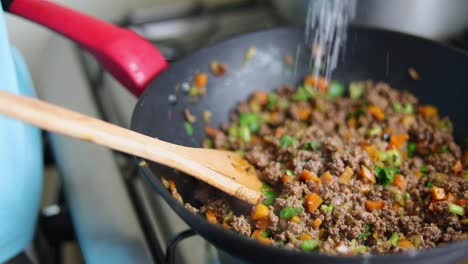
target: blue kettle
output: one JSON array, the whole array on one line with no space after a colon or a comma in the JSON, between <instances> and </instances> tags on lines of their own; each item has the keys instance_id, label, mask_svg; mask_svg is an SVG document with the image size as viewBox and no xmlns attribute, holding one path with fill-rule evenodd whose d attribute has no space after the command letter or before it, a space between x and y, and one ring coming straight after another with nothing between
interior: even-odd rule
<instances>
[{"instance_id":1,"label":"blue kettle","mask_svg":"<svg viewBox=\"0 0 468 264\"><path fill-rule=\"evenodd\" d=\"M0 116L0 263L5 262L24 250L31 242L33 238L40 200L43 176L43 156L40 130L24 123L4 116ZM33 85L26 65L20 53L10 44L7 33L3 11L0 8L0 89L14 93L29 96L35 96Z\"/></svg>"}]
</instances>

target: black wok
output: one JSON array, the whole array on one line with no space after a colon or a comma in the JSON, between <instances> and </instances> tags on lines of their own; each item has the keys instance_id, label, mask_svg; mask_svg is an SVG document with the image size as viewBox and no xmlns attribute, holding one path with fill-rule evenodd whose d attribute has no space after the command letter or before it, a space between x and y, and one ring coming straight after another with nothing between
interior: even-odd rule
<instances>
[{"instance_id":1,"label":"black wok","mask_svg":"<svg viewBox=\"0 0 468 264\"><path fill-rule=\"evenodd\" d=\"M228 40L197 52L173 65L154 80L141 96L135 108L132 119L132 129L142 133L175 143L191 146L200 146L204 137L203 122L195 123L193 137L187 136L183 126L183 109L188 107L196 116L201 116L204 110L213 111L213 123L218 125L227 120L236 103L247 98L249 94L258 89L272 90L285 83L294 84L299 82L308 67L303 67L296 77L291 74L291 67L283 63L285 54L294 54L298 43L302 43L303 30L295 28L281 28L244 35ZM395 87L410 90L423 101L438 106L442 115L448 115L454 120L457 142L463 143L468 131L468 118L465 112L465 102L468 95L468 73L468 56L461 52L442 45L419 38L398 33L373 29L356 27L349 30L345 58L333 75L333 79L337 79L344 82L367 79L387 81ZM196 180L154 163L141 168L143 175L185 222L201 235L217 246L234 255L253 262L283 263L300 262L323 263L451 263L468 255L468 241L460 242L411 254L384 255L378 256L336 257L287 250L263 245L245 237L209 223L202 217L192 214L174 199L159 181L161 176L174 179L184 201L196 203L193 196L193 191L197 184ZM207 95L194 104L188 103L188 98L179 92L179 102L174 106L166 100L180 82L189 80L198 71L208 72L208 64L214 60L218 60L229 64L229 74L220 78L210 76ZM257 48L257 56L251 61L244 64L244 53L251 45ZM423 80L415 81L408 76L408 67L414 67L420 74Z\"/></svg>"},{"instance_id":2,"label":"black wok","mask_svg":"<svg viewBox=\"0 0 468 264\"><path fill-rule=\"evenodd\" d=\"M303 30L295 28L281 28L239 36L202 50L172 65L151 82L140 97L133 114L131 128L136 131L174 143L190 146L199 146L205 136L202 121L194 124L194 136L188 136L183 125L183 110L188 107L194 115L201 116L204 109L213 112L213 126L227 120L237 101L246 99L255 89L271 90L283 84L296 84L307 71L307 63L299 64L299 70L295 74L291 67L283 63L285 54L295 54L297 45L303 42ZM442 115L449 115L454 122L457 142L465 144L464 136L468 134L468 117L465 113L465 101L468 96L468 56L464 53L430 41L398 33L366 28L350 28L344 59L332 77L346 83L353 80L369 79L385 81L398 88L411 90L423 102L436 105ZM151 185L189 226L216 246L235 256L251 262L280 263L300 262L325 263L452 263L468 256L468 241L453 243L433 249L403 254L344 257L340 256L331 256L288 250L264 245L243 236L207 222L203 217L192 214L174 199L159 181L161 176L174 179L184 201L196 204L193 192L198 183L195 179L158 164L150 163L141 167L142 174ZM194 103L181 90L175 91L180 82L189 81L197 71L209 72L209 63L214 60L225 62L229 68L228 74L222 77L210 76L206 96ZM47 25L73 39L77 37L64 32L63 27L51 25L28 7L39 7L43 1L37 0L1 1L6 8L13 2L13 12ZM88 42L79 42L98 57L113 74L136 94L146 82L136 78L136 83L124 78L118 78L128 67L112 67L114 61L101 58L95 42L91 48ZM250 46L255 46L257 50L255 57L245 63L243 54ZM420 74L423 80L413 81L407 74L408 67L414 67ZM158 73L166 67L158 56L154 73ZM81 29L80 36L94 23L102 23L96 20L86 20L86 29ZM177 94L178 100L175 105L168 101L169 94ZM123 53L138 55L139 49L131 48ZM68 20L75 13L69 13Z\"/></svg>"}]
</instances>

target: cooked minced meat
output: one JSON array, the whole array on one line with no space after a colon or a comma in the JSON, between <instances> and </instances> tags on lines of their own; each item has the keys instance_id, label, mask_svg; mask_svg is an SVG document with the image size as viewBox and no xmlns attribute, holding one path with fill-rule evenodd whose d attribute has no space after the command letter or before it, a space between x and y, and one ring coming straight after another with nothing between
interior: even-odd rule
<instances>
[{"instance_id":1,"label":"cooked minced meat","mask_svg":"<svg viewBox=\"0 0 468 264\"><path fill-rule=\"evenodd\" d=\"M240 215L242 216L233 216L230 226L236 231L244 235L249 236L250 236L251 232L251 228L252 229L250 224L244 215Z\"/></svg>"},{"instance_id":2,"label":"cooked minced meat","mask_svg":"<svg viewBox=\"0 0 468 264\"><path fill-rule=\"evenodd\" d=\"M420 104L417 98L405 91L394 90L387 83L359 82L350 84L349 96L344 96L345 89L339 82L331 82L326 91L316 89L310 86L310 76L297 90L287 85L269 93L258 91L247 101L239 104L229 123L222 126L211 139L216 148L235 150L244 154L245 158L257 168L258 174L265 183L264 189L265 199L263 203L253 207L250 214L241 213L226 199L202 202L201 213L210 212L209 220L268 244L308 251L319 249L326 254L358 254L400 252L405 250L431 248L440 244L467 238L467 172L462 169L467 160L462 158L462 152L452 136L452 126L448 118L440 118L436 107ZM234 212L234 216L227 221L219 221Z\"/></svg>"}]
</instances>

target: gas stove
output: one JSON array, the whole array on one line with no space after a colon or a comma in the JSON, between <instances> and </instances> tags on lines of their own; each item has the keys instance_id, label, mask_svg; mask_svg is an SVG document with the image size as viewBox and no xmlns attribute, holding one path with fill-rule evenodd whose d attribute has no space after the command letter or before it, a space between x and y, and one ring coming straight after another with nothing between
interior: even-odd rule
<instances>
[{"instance_id":1,"label":"gas stove","mask_svg":"<svg viewBox=\"0 0 468 264\"><path fill-rule=\"evenodd\" d=\"M93 145L50 133L49 138L56 165L60 172L66 206L70 213L73 229L84 259L88 263L233 263L238 261L215 247L191 230L147 184L139 174L132 157ZM288 24L275 11L266 1L248 1L236 0L214 5L186 2L134 11L119 24L135 31L154 43L171 63L196 50L234 35ZM129 127L133 108L137 99L127 91L98 65L90 55L61 37L55 36L50 41L43 54L47 59L37 83L38 93L40 98L125 127ZM460 39L453 43L464 43Z\"/></svg>"}]
</instances>

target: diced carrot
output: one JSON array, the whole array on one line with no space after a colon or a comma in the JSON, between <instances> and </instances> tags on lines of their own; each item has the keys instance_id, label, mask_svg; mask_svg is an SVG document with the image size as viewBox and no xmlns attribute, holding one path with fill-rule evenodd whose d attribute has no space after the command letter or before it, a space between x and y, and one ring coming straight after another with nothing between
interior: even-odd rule
<instances>
[{"instance_id":1,"label":"diced carrot","mask_svg":"<svg viewBox=\"0 0 468 264\"><path fill-rule=\"evenodd\" d=\"M455 203L460 206L463 206L468 205L468 198L460 198L462 199L458 199Z\"/></svg>"},{"instance_id":2,"label":"diced carrot","mask_svg":"<svg viewBox=\"0 0 468 264\"><path fill-rule=\"evenodd\" d=\"M369 184L366 184L362 185L362 186L360 190L360 192L365 194L370 192L371 190L371 186Z\"/></svg>"},{"instance_id":3,"label":"diced carrot","mask_svg":"<svg viewBox=\"0 0 468 264\"><path fill-rule=\"evenodd\" d=\"M308 234L304 233L303 233L299 236L299 240L304 241L308 240L312 240L312 236Z\"/></svg>"},{"instance_id":4,"label":"diced carrot","mask_svg":"<svg viewBox=\"0 0 468 264\"><path fill-rule=\"evenodd\" d=\"M300 223L301 221L300 217L296 215L297 216L293 216L291 219L292 222L296 223Z\"/></svg>"},{"instance_id":5,"label":"diced carrot","mask_svg":"<svg viewBox=\"0 0 468 264\"><path fill-rule=\"evenodd\" d=\"M251 134L251 138L250 143L252 145L258 145L262 143L262 139L258 136L253 134L252 136Z\"/></svg>"},{"instance_id":6,"label":"diced carrot","mask_svg":"<svg viewBox=\"0 0 468 264\"><path fill-rule=\"evenodd\" d=\"M264 104L265 106L268 102L268 93L264 91L257 91L252 95L251 100L256 103L263 106Z\"/></svg>"},{"instance_id":7,"label":"diced carrot","mask_svg":"<svg viewBox=\"0 0 468 264\"><path fill-rule=\"evenodd\" d=\"M368 180L368 181L372 183L376 183L376 179L374 173L373 173L366 167L362 165L361 168L361 176Z\"/></svg>"},{"instance_id":8,"label":"diced carrot","mask_svg":"<svg viewBox=\"0 0 468 264\"><path fill-rule=\"evenodd\" d=\"M281 138L284 133L285 133L285 129L282 127L278 127L277 129L276 127L275 133L275 137L277 138Z\"/></svg>"},{"instance_id":9,"label":"diced carrot","mask_svg":"<svg viewBox=\"0 0 468 264\"><path fill-rule=\"evenodd\" d=\"M436 107L429 105L424 105L426 106L421 106L418 108L418 112L423 116L426 118L433 118L437 116L438 114L438 110Z\"/></svg>"},{"instance_id":10,"label":"diced carrot","mask_svg":"<svg viewBox=\"0 0 468 264\"><path fill-rule=\"evenodd\" d=\"M195 75L193 81L194 79L194 85L199 88L205 88L207 85L208 79L208 75L205 73L199 73Z\"/></svg>"},{"instance_id":11,"label":"diced carrot","mask_svg":"<svg viewBox=\"0 0 468 264\"><path fill-rule=\"evenodd\" d=\"M300 120L304 121L308 120L310 116L312 113L312 108L311 106L307 104L308 105L301 105L299 108L299 114Z\"/></svg>"},{"instance_id":12,"label":"diced carrot","mask_svg":"<svg viewBox=\"0 0 468 264\"><path fill-rule=\"evenodd\" d=\"M288 175L283 175L281 179L283 183L286 183L291 181L292 179L292 177Z\"/></svg>"},{"instance_id":13,"label":"diced carrot","mask_svg":"<svg viewBox=\"0 0 468 264\"><path fill-rule=\"evenodd\" d=\"M382 135L387 134L392 135L394 133L394 129L391 127L387 127L383 129L382 134Z\"/></svg>"},{"instance_id":14,"label":"diced carrot","mask_svg":"<svg viewBox=\"0 0 468 264\"><path fill-rule=\"evenodd\" d=\"M462 219L459 221L460 225L464 226L468 226L468 218L464 218L466 219Z\"/></svg>"},{"instance_id":15,"label":"diced carrot","mask_svg":"<svg viewBox=\"0 0 468 264\"><path fill-rule=\"evenodd\" d=\"M301 178L306 181L313 181L317 183L319 183L321 182L319 178L313 173L307 170L303 170L302 175L301 173Z\"/></svg>"},{"instance_id":16,"label":"diced carrot","mask_svg":"<svg viewBox=\"0 0 468 264\"><path fill-rule=\"evenodd\" d=\"M210 68L212 72L215 76L221 76L225 74L227 70L227 65L223 63L221 63L217 61L214 61L210 63Z\"/></svg>"},{"instance_id":17,"label":"diced carrot","mask_svg":"<svg viewBox=\"0 0 468 264\"><path fill-rule=\"evenodd\" d=\"M399 134L397 135L393 135L390 137L390 141L388 147L388 149L397 148L395 149L400 149L403 145L408 139L409 138L408 134Z\"/></svg>"},{"instance_id":18,"label":"diced carrot","mask_svg":"<svg viewBox=\"0 0 468 264\"><path fill-rule=\"evenodd\" d=\"M408 158L408 153L405 151L401 152L400 152L402 159L403 160L407 160Z\"/></svg>"},{"instance_id":19,"label":"diced carrot","mask_svg":"<svg viewBox=\"0 0 468 264\"><path fill-rule=\"evenodd\" d=\"M457 174L463 171L463 167L461 161L459 160L457 160L455 164L452 167L452 171L456 174Z\"/></svg>"},{"instance_id":20,"label":"diced carrot","mask_svg":"<svg viewBox=\"0 0 468 264\"><path fill-rule=\"evenodd\" d=\"M331 182L333 179L333 177L329 171L326 171L325 173L321 175L320 179L323 184L327 184Z\"/></svg>"},{"instance_id":21,"label":"diced carrot","mask_svg":"<svg viewBox=\"0 0 468 264\"><path fill-rule=\"evenodd\" d=\"M344 136L345 140L351 141L354 137L355 139L355 131L351 130L346 130Z\"/></svg>"},{"instance_id":22,"label":"diced carrot","mask_svg":"<svg viewBox=\"0 0 468 264\"><path fill-rule=\"evenodd\" d=\"M376 119L382 121L380 120L384 120L385 116L385 115L381 108L375 105L372 105L368 107L368 112Z\"/></svg>"},{"instance_id":23,"label":"diced carrot","mask_svg":"<svg viewBox=\"0 0 468 264\"><path fill-rule=\"evenodd\" d=\"M412 248L414 247L411 241L410 241L406 239L402 239L397 242L398 247L403 248Z\"/></svg>"},{"instance_id":24,"label":"diced carrot","mask_svg":"<svg viewBox=\"0 0 468 264\"><path fill-rule=\"evenodd\" d=\"M257 204L253 210L252 213L252 219L254 220L258 220L267 217L269 214L269 208L266 206L262 204Z\"/></svg>"},{"instance_id":25,"label":"diced carrot","mask_svg":"<svg viewBox=\"0 0 468 264\"><path fill-rule=\"evenodd\" d=\"M457 200L455 196L451 193L448 193L446 196L446 201L451 202L453 202Z\"/></svg>"},{"instance_id":26,"label":"diced carrot","mask_svg":"<svg viewBox=\"0 0 468 264\"><path fill-rule=\"evenodd\" d=\"M377 231L376 231L372 233L372 237L376 240L380 239L379 238L379 233L378 235Z\"/></svg>"},{"instance_id":27,"label":"diced carrot","mask_svg":"<svg viewBox=\"0 0 468 264\"><path fill-rule=\"evenodd\" d=\"M392 209L395 210L399 209L399 208L402 206L397 203L395 203L392 205Z\"/></svg>"},{"instance_id":28,"label":"diced carrot","mask_svg":"<svg viewBox=\"0 0 468 264\"><path fill-rule=\"evenodd\" d=\"M174 181L173 180L169 180L168 183L169 190L172 192L176 191L176 186Z\"/></svg>"},{"instance_id":29,"label":"diced carrot","mask_svg":"<svg viewBox=\"0 0 468 264\"><path fill-rule=\"evenodd\" d=\"M364 149L366 147L371 145L368 141L364 140L360 141L359 145Z\"/></svg>"},{"instance_id":30,"label":"diced carrot","mask_svg":"<svg viewBox=\"0 0 468 264\"><path fill-rule=\"evenodd\" d=\"M304 83L309 86L318 88L321 92L326 92L328 88L329 83L327 79L321 76L316 77L318 76L307 75L304 80Z\"/></svg>"},{"instance_id":31,"label":"diced carrot","mask_svg":"<svg viewBox=\"0 0 468 264\"><path fill-rule=\"evenodd\" d=\"M377 149L374 145L369 145L371 146L365 146L363 147L366 152L367 152L369 156L373 161L377 161L379 159L379 155Z\"/></svg>"},{"instance_id":32,"label":"diced carrot","mask_svg":"<svg viewBox=\"0 0 468 264\"><path fill-rule=\"evenodd\" d=\"M352 128L356 128L357 126L357 121L355 117L352 117L348 119L347 122L348 127Z\"/></svg>"},{"instance_id":33,"label":"diced carrot","mask_svg":"<svg viewBox=\"0 0 468 264\"><path fill-rule=\"evenodd\" d=\"M346 166L343 173L341 174L339 178L339 182L343 184L348 184L350 180L353 175L353 170L348 166Z\"/></svg>"},{"instance_id":34,"label":"diced carrot","mask_svg":"<svg viewBox=\"0 0 468 264\"><path fill-rule=\"evenodd\" d=\"M205 213L206 218L210 223L217 224L218 222L217 218L213 211L209 210L208 209Z\"/></svg>"},{"instance_id":35,"label":"diced carrot","mask_svg":"<svg viewBox=\"0 0 468 264\"><path fill-rule=\"evenodd\" d=\"M416 176L417 178L421 178L422 176L422 172L419 170L415 171L414 170L413 175Z\"/></svg>"},{"instance_id":36,"label":"diced carrot","mask_svg":"<svg viewBox=\"0 0 468 264\"><path fill-rule=\"evenodd\" d=\"M264 230L262 230L256 229L258 230L254 230L251 235L251 237L256 239L261 236L261 235Z\"/></svg>"},{"instance_id":37,"label":"diced carrot","mask_svg":"<svg viewBox=\"0 0 468 264\"><path fill-rule=\"evenodd\" d=\"M322 223L322 220L320 218L316 218L313 223L313 225L315 228L319 228Z\"/></svg>"},{"instance_id":38,"label":"diced carrot","mask_svg":"<svg viewBox=\"0 0 468 264\"><path fill-rule=\"evenodd\" d=\"M429 149L425 142L421 142L417 143L416 149L419 154L425 155L429 154Z\"/></svg>"},{"instance_id":39,"label":"diced carrot","mask_svg":"<svg viewBox=\"0 0 468 264\"><path fill-rule=\"evenodd\" d=\"M408 127L412 125L416 122L416 119L414 115L406 115L402 117L401 122L405 127Z\"/></svg>"},{"instance_id":40,"label":"diced carrot","mask_svg":"<svg viewBox=\"0 0 468 264\"><path fill-rule=\"evenodd\" d=\"M326 229L325 228L321 228L319 231L319 237L322 238L324 237L326 233Z\"/></svg>"},{"instance_id":41,"label":"diced carrot","mask_svg":"<svg viewBox=\"0 0 468 264\"><path fill-rule=\"evenodd\" d=\"M264 244L270 245L271 243L272 245L272 240L269 238L267 238L260 236L257 238L258 241Z\"/></svg>"},{"instance_id":42,"label":"diced carrot","mask_svg":"<svg viewBox=\"0 0 468 264\"><path fill-rule=\"evenodd\" d=\"M262 218L256 221L255 224L256 227L261 230L265 230L269 225L269 220L266 216L265 218Z\"/></svg>"},{"instance_id":43,"label":"diced carrot","mask_svg":"<svg viewBox=\"0 0 468 264\"><path fill-rule=\"evenodd\" d=\"M307 86L315 87L316 82L316 78L314 78L314 77L310 75L306 75L304 79L304 84L309 85Z\"/></svg>"},{"instance_id":44,"label":"diced carrot","mask_svg":"<svg viewBox=\"0 0 468 264\"><path fill-rule=\"evenodd\" d=\"M465 151L462 156L462 164L464 167L468 167L468 151Z\"/></svg>"},{"instance_id":45,"label":"diced carrot","mask_svg":"<svg viewBox=\"0 0 468 264\"><path fill-rule=\"evenodd\" d=\"M375 200L369 200L365 202L365 207L369 210L375 210L383 208L385 204L383 201Z\"/></svg>"},{"instance_id":46,"label":"diced carrot","mask_svg":"<svg viewBox=\"0 0 468 264\"><path fill-rule=\"evenodd\" d=\"M271 244L272 242L270 238L264 237L263 238L262 234L264 231L265 230L260 230L256 229L252 234L251 237L257 240L262 243L267 244Z\"/></svg>"},{"instance_id":47,"label":"diced carrot","mask_svg":"<svg viewBox=\"0 0 468 264\"><path fill-rule=\"evenodd\" d=\"M446 198L445 189L434 186L433 185L432 190L433 199L437 201L442 200Z\"/></svg>"},{"instance_id":48,"label":"diced carrot","mask_svg":"<svg viewBox=\"0 0 468 264\"><path fill-rule=\"evenodd\" d=\"M210 137L213 138L220 132L219 130L211 127L205 127L205 134Z\"/></svg>"},{"instance_id":49,"label":"diced carrot","mask_svg":"<svg viewBox=\"0 0 468 264\"><path fill-rule=\"evenodd\" d=\"M309 213L312 213L322 204L323 200L320 196L314 193L310 193L312 194L308 194L305 198L305 204Z\"/></svg>"},{"instance_id":50,"label":"diced carrot","mask_svg":"<svg viewBox=\"0 0 468 264\"><path fill-rule=\"evenodd\" d=\"M393 185L400 189L401 190L405 190L407 185L407 184L406 180L404 176L400 174L398 174L394 177L393 184Z\"/></svg>"}]
</instances>

